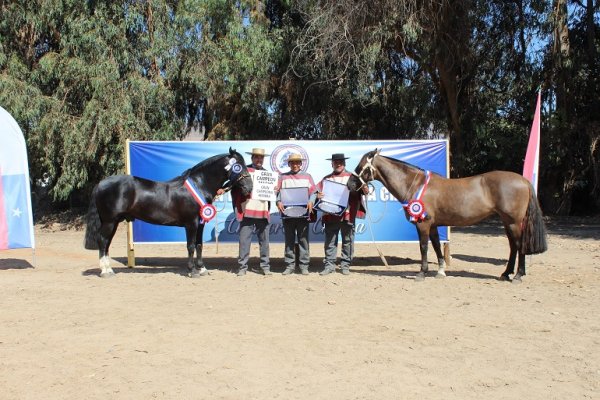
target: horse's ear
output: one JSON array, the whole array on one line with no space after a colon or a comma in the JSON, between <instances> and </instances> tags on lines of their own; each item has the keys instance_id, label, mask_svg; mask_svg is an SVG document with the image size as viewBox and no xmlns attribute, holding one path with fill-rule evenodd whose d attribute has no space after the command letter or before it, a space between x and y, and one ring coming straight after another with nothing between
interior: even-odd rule
<instances>
[{"instance_id":1,"label":"horse's ear","mask_svg":"<svg viewBox=\"0 0 600 400\"><path fill-rule=\"evenodd\" d=\"M367 153L367 157L369 161L369 162L377 155L378 155L381 150L381 149L376 148L372 151Z\"/></svg>"},{"instance_id":2,"label":"horse's ear","mask_svg":"<svg viewBox=\"0 0 600 400\"><path fill-rule=\"evenodd\" d=\"M232 157L234 154L235 152L236 154L236 150L231 147L229 149L229 153Z\"/></svg>"}]
</instances>

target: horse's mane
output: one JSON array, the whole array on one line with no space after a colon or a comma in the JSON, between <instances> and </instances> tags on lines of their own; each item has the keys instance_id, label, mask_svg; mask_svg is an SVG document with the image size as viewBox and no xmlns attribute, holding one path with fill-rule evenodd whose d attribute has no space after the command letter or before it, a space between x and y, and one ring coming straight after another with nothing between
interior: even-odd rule
<instances>
[{"instance_id":1,"label":"horse's mane","mask_svg":"<svg viewBox=\"0 0 600 400\"><path fill-rule=\"evenodd\" d=\"M224 157L229 156L229 153L217 154L219 155L212 156L200 162L194 166L186 170L180 175L170 180L172 181L184 181L190 177L190 176L195 174L207 166Z\"/></svg>"},{"instance_id":2,"label":"horse's mane","mask_svg":"<svg viewBox=\"0 0 600 400\"><path fill-rule=\"evenodd\" d=\"M400 164L405 166L411 169L414 169L422 172L426 171L424 169L409 163L402 160L396 159L388 156L384 156L380 154L379 156L391 161L392 163L396 164Z\"/></svg>"}]
</instances>

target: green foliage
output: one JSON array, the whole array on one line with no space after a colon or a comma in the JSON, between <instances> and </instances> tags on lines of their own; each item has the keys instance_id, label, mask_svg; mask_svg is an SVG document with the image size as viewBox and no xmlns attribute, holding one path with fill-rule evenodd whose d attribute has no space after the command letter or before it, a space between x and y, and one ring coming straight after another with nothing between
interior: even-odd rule
<instances>
[{"instance_id":1,"label":"green foliage","mask_svg":"<svg viewBox=\"0 0 600 400\"><path fill-rule=\"evenodd\" d=\"M550 2L380 0L376 1L246 0L41 1L0 1L0 104L16 118L26 135L33 183L43 182L56 202L86 194L102 177L123 172L125 140L178 140L193 132L207 139L261 139L294 137L316 139L387 139L445 137L451 141L453 175L462 176L499 168L521 172L538 86L543 85L544 105L540 197L550 210L575 210L569 200L574 196L600 206L599 66L599 35L597 11L591 21L583 2L572 3L569 19L571 54L556 65L553 44L546 39L561 22ZM559 77L569 79L567 102L559 86Z\"/></svg>"},{"instance_id":2,"label":"green foliage","mask_svg":"<svg viewBox=\"0 0 600 400\"><path fill-rule=\"evenodd\" d=\"M182 122L175 114L174 93L166 87L160 76L149 76L148 51L132 47L128 41L126 19L118 6L96 2L93 10L87 2L63 2L54 7L47 2L14 2L4 12L4 21L1 27L3 50L13 48L0 76L0 100L23 125L31 156L32 176L37 180L47 177L53 198L57 200L65 199L75 190L88 188L101 178L107 175L123 172L123 148L126 139L172 139L181 136ZM156 52L168 60L169 54Z\"/></svg>"}]
</instances>

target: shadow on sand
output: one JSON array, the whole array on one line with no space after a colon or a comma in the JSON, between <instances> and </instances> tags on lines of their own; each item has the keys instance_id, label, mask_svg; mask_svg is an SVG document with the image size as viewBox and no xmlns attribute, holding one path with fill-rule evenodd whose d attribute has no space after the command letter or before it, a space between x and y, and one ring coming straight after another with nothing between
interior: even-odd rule
<instances>
[{"instance_id":1,"label":"shadow on sand","mask_svg":"<svg viewBox=\"0 0 600 400\"><path fill-rule=\"evenodd\" d=\"M354 261L352 267L352 273L380 276L398 277L408 279L414 279L415 275L419 272L420 260L403 257L387 256L386 259L390 267L384 270L372 268L373 265L381 265L382 261L377 255L367 257L357 257ZM118 274L173 274L184 276L188 274L186 258L164 257L141 257L136 259L136 265L133 269L126 266L127 258L123 257L118 257L113 260L122 265L113 265L114 272ZM204 262L209 271L221 271L235 273L238 267L236 257L204 257ZM447 276L480 279L491 279L496 280L498 276L467 271L451 270L446 270ZM453 255L453 257L469 262L478 263L487 263L495 265L504 265L505 261L493 258L459 255ZM271 258L271 270L274 274L283 272L284 266L283 258ZM259 262L258 258L250 258L250 272L259 273L258 266ZM318 273L323 269L318 260L313 260L313 265L308 269L312 273ZM81 273L86 276L99 275L99 268L89 268ZM430 270L427 277L435 277L437 270L437 263L430 263Z\"/></svg>"},{"instance_id":2,"label":"shadow on sand","mask_svg":"<svg viewBox=\"0 0 600 400\"><path fill-rule=\"evenodd\" d=\"M0 270L19 269L25 269L34 268L32 264L27 261L22 259L8 258L6 259L0 259Z\"/></svg>"},{"instance_id":3,"label":"shadow on sand","mask_svg":"<svg viewBox=\"0 0 600 400\"><path fill-rule=\"evenodd\" d=\"M397 265L390 264L389 269L382 270L380 269L371 269L367 268L359 269L352 269L352 273L391 277L398 277L408 279L414 279L420 269L420 262L416 262L414 268L408 269L404 268L400 269L396 269ZM497 280L498 276L462 270L458 270L450 271L446 269L446 275L449 277L458 277L489 280ZM429 271L426 276L428 278L435 278L437 271L437 264L430 263L429 267Z\"/></svg>"},{"instance_id":4,"label":"shadow on sand","mask_svg":"<svg viewBox=\"0 0 600 400\"><path fill-rule=\"evenodd\" d=\"M127 267L127 257L117 257L113 259L112 268L115 273L128 273L132 274L139 273L152 274L169 273L184 276L188 276L187 261L187 257L140 257L136 258L136 266L132 268ZM214 270L236 273L238 268L237 257L232 257L218 256L216 257L204 256L203 260L206 267L209 271ZM271 270L274 272L283 272L284 268L282 258L278 259L271 259ZM86 276L99 274L100 268L89 268L81 273ZM250 267L250 271L258 271L252 266L258 266L259 262L258 258L250 258L249 263ZM114 262L121 264L116 266Z\"/></svg>"}]
</instances>

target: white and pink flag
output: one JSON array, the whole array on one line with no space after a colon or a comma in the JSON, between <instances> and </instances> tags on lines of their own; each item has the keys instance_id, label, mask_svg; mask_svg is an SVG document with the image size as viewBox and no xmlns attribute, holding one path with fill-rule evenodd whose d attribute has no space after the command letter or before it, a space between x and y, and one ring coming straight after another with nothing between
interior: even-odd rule
<instances>
[{"instance_id":1,"label":"white and pink flag","mask_svg":"<svg viewBox=\"0 0 600 400\"><path fill-rule=\"evenodd\" d=\"M540 124L541 102L541 90L538 94L537 103L530 135L524 164L523 176L531 182L537 194L538 182L539 158L540 144Z\"/></svg>"}]
</instances>

